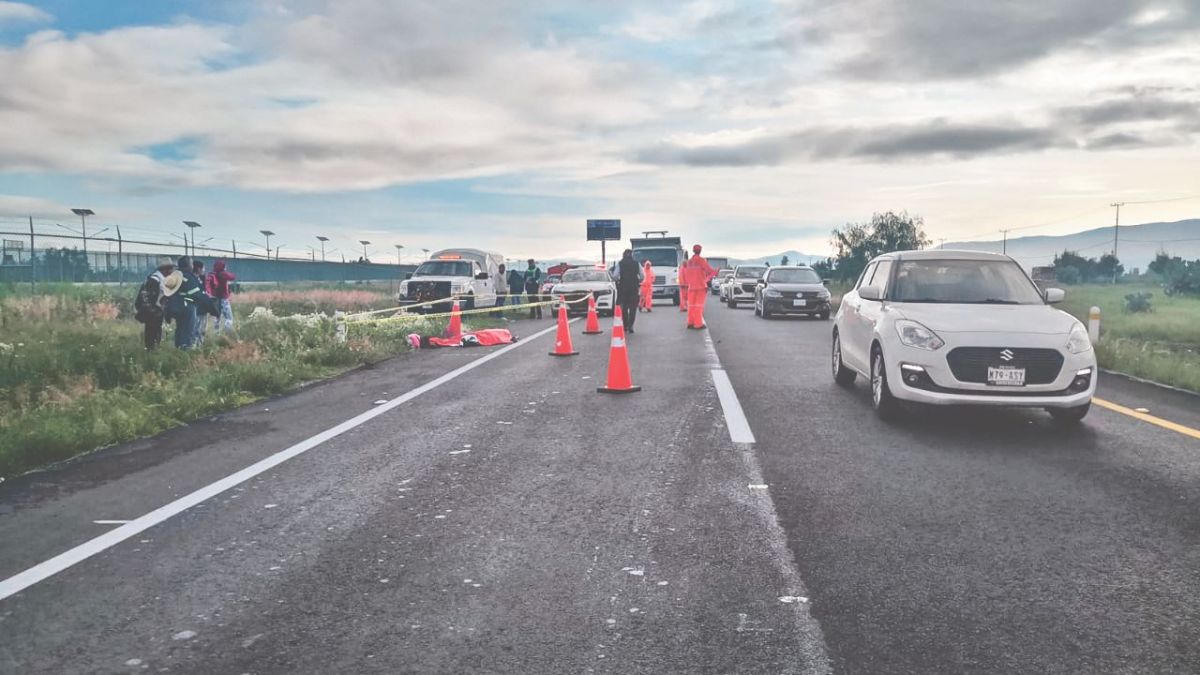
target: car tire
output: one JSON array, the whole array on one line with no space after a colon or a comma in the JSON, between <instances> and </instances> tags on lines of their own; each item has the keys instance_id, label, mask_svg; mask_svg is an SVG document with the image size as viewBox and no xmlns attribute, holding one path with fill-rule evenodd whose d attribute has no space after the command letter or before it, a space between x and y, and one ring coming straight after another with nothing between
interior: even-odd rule
<instances>
[{"instance_id":1,"label":"car tire","mask_svg":"<svg viewBox=\"0 0 1200 675\"><path fill-rule=\"evenodd\" d=\"M871 379L872 405L878 417L885 421L892 421L898 418L900 411L900 404L891 393L886 370L886 363L881 349L877 346L872 350L871 361Z\"/></svg>"},{"instance_id":2,"label":"car tire","mask_svg":"<svg viewBox=\"0 0 1200 675\"><path fill-rule=\"evenodd\" d=\"M828 320L830 317L830 312L826 311L825 312L821 312L816 316L818 316L820 320Z\"/></svg>"},{"instance_id":3,"label":"car tire","mask_svg":"<svg viewBox=\"0 0 1200 675\"><path fill-rule=\"evenodd\" d=\"M1079 424L1090 411L1090 402L1081 406L1069 408L1048 408L1047 411L1050 415L1055 423L1065 426L1071 426Z\"/></svg>"},{"instance_id":4,"label":"car tire","mask_svg":"<svg viewBox=\"0 0 1200 675\"><path fill-rule=\"evenodd\" d=\"M831 354L831 364L834 381L838 384L844 386L850 386L856 381L857 373L846 367L841 357L841 352L840 337L836 330L833 335Z\"/></svg>"},{"instance_id":5,"label":"car tire","mask_svg":"<svg viewBox=\"0 0 1200 675\"><path fill-rule=\"evenodd\" d=\"M759 310L759 314L761 318L767 320L771 319L772 315L769 310L768 310L764 300Z\"/></svg>"},{"instance_id":6,"label":"car tire","mask_svg":"<svg viewBox=\"0 0 1200 675\"><path fill-rule=\"evenodd\" d=\"M736 309L737 307L737 302L731 298L726 304L731 309Z\"/></svg>"}]
</instances>

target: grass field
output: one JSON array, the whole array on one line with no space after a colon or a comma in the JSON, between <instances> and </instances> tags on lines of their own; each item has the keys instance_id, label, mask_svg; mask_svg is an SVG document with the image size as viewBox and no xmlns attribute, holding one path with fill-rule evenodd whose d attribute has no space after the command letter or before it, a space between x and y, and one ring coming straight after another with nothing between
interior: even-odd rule
<instances>
[{"instance_id":1,"label":"grass field","mask_svg":"<svg viewBox=\"0 0 1200 675\"><path fill-rule=\"evenodd\" d=\"M1101 339L1096 348L1101 367L1200 393L1200 297L1166 297L1159 288L1148 285L1120 284L1066 286L1066 300L1059 306L1086 323L1090 308L1095 305L1101 309ZM1145 313L1129 313L1124 310L1126 295L1138 292L1151 292L1153 312Z\"/></svg>"},{"instance_id":2,"label":"grass field","mask_svg":"<svg viewBox=\"0 0 1200 675\"><path fill-rule=\"evenodd\" d=\"M407 351L404 336L409 333L430 334L440 332L443 322L418 320L400 326L354 325L346 342L336 341L333 309L356 311L394 306L388 289L354 287L254 290L234 296L236 336L211 336L202 348L184 353L171 347L172 329L167 327L163 347L149 353L141 347L142 325L131 319L133 289L69 286L44 288L36 296L0 287L0 429L0 479L101 447L149 435L316 380ZM466 321L476 326L494 325L494 319Z\"/></svg>"}]
</instances>

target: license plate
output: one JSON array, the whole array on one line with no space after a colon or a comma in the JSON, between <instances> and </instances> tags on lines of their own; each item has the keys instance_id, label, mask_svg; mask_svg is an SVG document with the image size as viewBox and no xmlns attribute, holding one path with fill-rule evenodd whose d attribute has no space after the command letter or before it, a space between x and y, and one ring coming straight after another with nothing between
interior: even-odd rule
<instances>
[{"instance_id":1,"label":"license plate","mask_svg":"<svg viewBox=\"0 0 1200 675\"><path fill-rule=\"evenodd\" d=\"M805 307L807 304L806 300L802 299L795 299L792 304L796 307Z\"/></svg>"},{"instance_id":2,"label":"license plate","mask_svg":"<svg viewBox=\"0 0 1200 675\"><path fill-rule=\"evenodd\" d=\"M999 367L989 367L987 376L988 380L988 384L1000 386L1024 386L1025 382L1025 368L1021 368L1009 366L1001 366Z\"/></svg>"}]
</instances>

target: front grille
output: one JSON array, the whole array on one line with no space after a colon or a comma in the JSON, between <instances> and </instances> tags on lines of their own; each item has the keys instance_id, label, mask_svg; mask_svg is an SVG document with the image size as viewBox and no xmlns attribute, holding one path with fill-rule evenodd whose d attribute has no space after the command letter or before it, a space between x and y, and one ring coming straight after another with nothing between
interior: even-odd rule
<instances>
[{"instance_id":1,"label":"front grille","mask_svg":"<svg viewBox=\"0 0 1200 675\"><path fill-rule=\"evenodd\" d=\"M963 382L987 384L987 367L1011 366L1026 369L1025 383L1032 385L1042 385L1054 382L1060 373L1064 360L1063 356L1058 350L1035 348L1008 348L961 347L951 350L947 355L947 362L956 379ZM1013 355L1012 360L1004 360L1001 356L1001 351L1010 351Z\"/></svg>"},{"instance_id":2,"label":"front grille","mask_svg":"<svg viewBox=\"0 0 1200 675\"><path fill-rule=\"evenodd\" d=\"M665 285L666 281L666 276L657 275L654 277L653 284L656 285Z\"/></svg>"},{"instance_id":3,"label":"front grille","mask_svg":"<svg viewBox=\"0 0 1200 675\"><path fill-rule=\"evenodd\" d=\"M757 284L753 283L743 283L741 285L743 291L753 293L755 290Z\"/></svg>"},{"instance_id":4,"label":"front grille","mask_svg":"<svg viewBox=\"0 0 1200 675\"><path fill-rule=\"evenodd\" d=\"M451 282L445 281L414 281L410 280L407 287L408 291L407 295L407 299L419 302L426 302L434 300L445 299L451 297Z\"/></svg>"},{"instance_id":5,"label":"front grille","mask_svg":"<svg viewBox=\"0 0 1200 675\"><path fill-rule=\"evenodd\" d=\"M589 294L588 292L568 292L563 295L568 303L568 311L585 311L587 308L587 298Z\"/></svg>"},{"instance_id":6,"label":"front grille","mask_svg":"<svg viewBox=\"0 0 1200 675\"><path fill-rule=\"evenodd\" d=\"M796 299L794 298L812 299L814 300L819 298L819 293L816 291L781 291L782 298Z\"/></svg>"}]
</instances>

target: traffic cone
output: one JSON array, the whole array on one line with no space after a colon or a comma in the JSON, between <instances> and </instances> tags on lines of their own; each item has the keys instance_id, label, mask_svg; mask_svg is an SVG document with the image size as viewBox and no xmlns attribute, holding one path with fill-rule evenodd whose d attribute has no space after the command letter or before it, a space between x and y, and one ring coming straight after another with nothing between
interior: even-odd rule
<instances>
[{"instance_id":1,"label":"traffic cone","mask_svg":"<svg viewBox=\"0 0 1200 675\"><path fill-rule=\"evenodd\" d=\"M453 303L449 324L442 335L447 338L457 338L462 336L462 327L459 300L455 299Z\"/></svg>"},{"instance_id":2,"label":"traffic cone","mask_svg":"<svg viewBox=\"0 0 1200 675\"><path fill-rule=\"evenodd\" d=\"M584 334L600 334L603 332L600 327L599 322L595 299L594 295L589 295L588 307L588 311L585 329L583 331Z\"/></svg>"},{"instance_id":3,"label":"traffic cone","mask_svg":"<svg viewBox=\"0 0 1200 675\"><path fill-rule=\"evenodd\" d=\"M559 307L557 332L556 337L555 349L549 353L553 356L571 356L579 354L573 348L568 322L565 298L561 298Z\"/></svg>"},{"instance_id":4,"label":"traffic cone","mask_svg":"<svg viewBox=\"0 0 1200 675\"><path fill-rule=\"evenodd\" d=\"M613 329L606 386L596 388L599 393L630 393L640 391L641 387L632 384L631 373L621 309L618 305L614 310Z\"/></svg>"}]
</instances>

